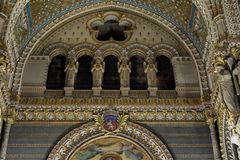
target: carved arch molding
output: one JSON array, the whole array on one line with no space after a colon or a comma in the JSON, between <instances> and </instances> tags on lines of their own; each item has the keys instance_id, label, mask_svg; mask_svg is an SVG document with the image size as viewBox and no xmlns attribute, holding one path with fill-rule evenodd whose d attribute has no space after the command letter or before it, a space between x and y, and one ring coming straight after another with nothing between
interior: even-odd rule
<instances>
[{"instance_id":1,"label":"carved arch molding","mask_svg":"<svg viewBox=\"0 0 240 160\"><path fill-rule=\"evenodd\" d=\"M131 122L127 122L119 131L118 133L114 134L107 134L97 125L93 122L85 124L80 127L73 130L63 137L52 150L47 159L48 160L70 160L74 159L73 157L80 148L83 147L86 149L86 144L90 144L90 147L96 147L95 144L91 144L91 142L101 139L105 139L107 138L112 139L116 139L124 141L134 145L140 148L148 157L148 159L157 160L173 160L172 156L167 148L160 139L146 129L138 125ZM122 159L114 156L118 156L114 152L110 152L104 154L111 155L115 158L112 159ZM102 160L109 159L103 155ZM126 146L127 148L130 146Z\"/></svg>"}]
</instances>

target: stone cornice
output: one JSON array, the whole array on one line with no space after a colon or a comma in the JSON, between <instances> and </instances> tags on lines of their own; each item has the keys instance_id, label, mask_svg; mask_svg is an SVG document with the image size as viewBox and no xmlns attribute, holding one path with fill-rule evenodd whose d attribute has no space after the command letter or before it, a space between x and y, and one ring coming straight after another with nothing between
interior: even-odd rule
<instances>
[{"instance_id":1,"label":"stone cornice","mask_svg":"<svg viewBox=\"0 0 240 160\"><path fill-rule=\"evenodd\" d=\"M141 106L170 106L168 105L177 106L202 106L202 101L200 98L190 99L192 98L180 99L169 99L149 98L133 98L129 97L115 98L105 98L101 97L89 98L69 98L71 97L60 98L34 97L22 97L19 103L19 106L32 106L36 105L47 106L60 106L58 105L65 106L90 106L99 105L103 106L105 105L109 106L110 105L114 105Z\"/></svg>"},{"instance_id":2,"label":"stone cornice","mask_svg":"<svg viewBox=\"0 0 240 160\"><path fill-rule=\"evenodd\" d=\"M113 98L91 98L87 99L67 98L21 98L16 114L16 121L88 121L93 119L93 115L99 113L103 112L107 110L115 110L119 112L124 113L129 115L130 120L134 121L147 122L159 122L163 121L170 122L191 122L196 121L205 122L205 113L204 115L205 106L201 104L201 99L169 99L147 98L119 98L121 99Z\"/></svg>"}]
</instances>

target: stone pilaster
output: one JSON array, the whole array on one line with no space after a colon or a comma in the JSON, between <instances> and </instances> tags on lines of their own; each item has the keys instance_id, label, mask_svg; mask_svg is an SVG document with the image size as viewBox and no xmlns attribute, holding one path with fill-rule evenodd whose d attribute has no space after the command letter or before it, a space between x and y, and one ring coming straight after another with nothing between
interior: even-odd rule
<instances>
[{"instance_id":1,"label":"stone pilaster","mask_svg":"<svg viewBox=\"0 0 240 160\"><path fill-rule=\"evenodd\" d=\"M7 122L4 124L3 131L3 137L1 141L1 145L0 156L0 160L5 160L6 158L7 149L9 137L11 126L13 123L13 119L9 118L5 121Z\"/></svg>"}]
</instances>

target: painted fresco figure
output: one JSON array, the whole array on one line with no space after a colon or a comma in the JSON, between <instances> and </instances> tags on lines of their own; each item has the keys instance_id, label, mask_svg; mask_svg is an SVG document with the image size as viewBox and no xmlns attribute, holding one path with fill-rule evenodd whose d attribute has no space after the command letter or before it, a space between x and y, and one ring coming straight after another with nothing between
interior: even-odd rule
<instances>
[{"instance_id":1,"label":"painted fresco figure","mask_svg":"<svg viewBox=\"0 0 240 160\"><path fill-rule=\"evenodd\" d=\"M130 62L128 62L127 58L123 58L118 64L118 71L120 75L120 79L121 87L129 87L130 85L130 76L131 70L129 66L131 66Z\"/></svg>"},{"instance_id":2,"label":"painted fresco figure","mask_svg":"<svg viewBox=\"0 0 240 160\"><path fill-rule=\"evenodd\" d=\"M66 75L65 87L73 87L74 85L75 78L78 70L78 61L77 63L73 57L70 57L68 60L66 67L64 71L65 71Z\"/></svg>"},{"instance_id":3,"label":"painted fresco figure","mask_svg":"<svg viewBox=\"0 0 240 160\"><path fill-rule=\"evenodd\" d=\"M105 63L100 60L102 59L98 58L96 59L94 64L92 64L92 70L91 70L93 77L93 87L101 87L102 85L103 75L105 67Z\"/></svg>"},{"instance_id":4,"label":"painted fresco figure","mask_svg":"<svg viewBox=\"0 0 240 160\"><path fill-rule=\"evenodd\" d=\"M157 79L156 75L157 71L156 65L154 64L152 59L149 59L147 64L147 66L145 62L144 65L145 70L144 71L147 77L148 85L148 87L157 87Z\"/></svg>"}]
</instances>

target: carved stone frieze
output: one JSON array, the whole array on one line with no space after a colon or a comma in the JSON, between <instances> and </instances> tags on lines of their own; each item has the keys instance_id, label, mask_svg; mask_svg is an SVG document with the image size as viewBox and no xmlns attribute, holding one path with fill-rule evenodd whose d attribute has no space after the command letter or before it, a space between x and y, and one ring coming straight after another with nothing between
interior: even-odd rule
<instances>
[{"instance_id":1,"label":"carved stone frieze","mask_svg":"<svg viewBox=\"0 0 240 160\"><path fill-rule=\"evenodd\" d=\"M88 121L94 119L94 111L90 111L70 110L60 110L40 109L22 109L16 112L16 121L49 121L47 122L56 121L81 121L83 122ZM150 111L130 111L127 113L129 116L129 120L133 121L146 122L204 122L205 118L204 111L190 110L169 110L165 109L161 111L154 110ZM125 112L121 111L119 111L123 113Z\"/></svg>"},{"instance_id":2,"label":"carved stone frieze","mask_svg":"<svg viewBox=\"0 0 240 160\"><path fill-rule=\"evenodd\" d=\"M96 98L66 98L68 97L63 98L59 98L55 97L56 98L38 97L21 97L20 102L19 104L20 108L25 108L31 106L35 106L39 105L46 106L67 106L65 105L72 106L86 106L93 105L91 106L101 105L102 107L111 105L126 106L126 107L133 106L129 108L134 108L137 106L147 106L145 107L152 106L152 108L155 108L161 106L172 106L177 107L181 106L187 108L197 108L201 109L203 108L202 104L202 100L200 98L172 99L147 98L133 98L129 97L115 98L103 98L105 97L100 98L94 97ZM125 107L120 107L123 108ZM144 108L139 108L142 109Z\"/></svg>"}]
</instances>

